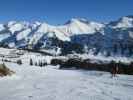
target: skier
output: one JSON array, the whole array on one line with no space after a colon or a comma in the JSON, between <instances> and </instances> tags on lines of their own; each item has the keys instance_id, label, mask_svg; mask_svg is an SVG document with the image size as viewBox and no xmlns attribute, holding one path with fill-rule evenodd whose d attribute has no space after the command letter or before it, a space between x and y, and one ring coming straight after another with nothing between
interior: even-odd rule
<instances>
[{"instance_id":1,"label":"skier","mask_svg":"<svg viewBox=\"0 0 133 100\"><path fill-rule=\"evenodd\" d=\"M119 70L118 65L114 64L117 65L112 67L112 73L111 71L112 77L116 77L116 73L117 75Z\"/></svg>"}]
</instances>

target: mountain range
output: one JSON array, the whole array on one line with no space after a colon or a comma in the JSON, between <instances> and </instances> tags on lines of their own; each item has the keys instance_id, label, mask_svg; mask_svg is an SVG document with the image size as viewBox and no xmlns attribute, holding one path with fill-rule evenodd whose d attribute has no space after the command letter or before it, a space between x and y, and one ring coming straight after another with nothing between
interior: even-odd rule
<instances>
[{"instance_id":1,"label":"mountain range","mask_svg":"<svg viewBox=\"0 0 133 100\"><path fill-rule=\"evenodd\" d=\"M112 21L108 23L102 23L91 21L81 18L73 18L62 25L58 25L54 26L44 22L40 22L36 21L32 23L24 21L11 21L4 24L0 24L0 46L3 47L13 48L30 49L46 51L50 51L53 50L57 55L60 54L81 53L87 53L95 55L113 56L117 55L122 56L132 56L133 54L133 16L126 16L120 18L116 21Z\"/></svg>"}]
</instances>

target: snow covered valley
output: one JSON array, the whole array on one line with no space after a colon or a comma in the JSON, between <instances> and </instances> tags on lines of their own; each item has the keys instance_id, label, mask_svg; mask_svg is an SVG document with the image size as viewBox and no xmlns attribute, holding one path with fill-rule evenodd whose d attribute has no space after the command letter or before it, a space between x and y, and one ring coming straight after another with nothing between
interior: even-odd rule
<instances>
[{"instance_id":1,"label":"snow covered valley","mask_svg":"<svg viewBox=\"0 0 133 100\"><path fill-rule=\"evenodd\" d=\"M59 69L59 65L55 66L49 65L50 61L52 58L56 58L57 57L48 56L44 56L38 53L35 53L22 50L0 48L0 63L4 62L6 66L10 69L15 72L14 74L10 76L0 77L0 100L133 100L133 75L127 75L119 74L115 77L112 78L110 73L108 72L97 71L79 70L65 70ZM34 63L38 61L46 61L48 64L44 66L40 67L35 65ZM108 60L116 59L117 61L122 60L126 62L131 61L132 61L132 59L122 58L108 58ZM91 60L98 61L95 59L101 59L104 61L105 59L99 56L100 57L94 57L90 56L94 59ZM29 62L32 57L33 63L32 67ZM19 60L22 60L22 64L19 64L15 63ZM84 55L80 55L80 57L86 58L86 56ZM60 57L60 59L67 59L64 57Z\"/></svg>"},{"instance_id":2,"label":"snow covered valley","mask_svg":"<svg viewBox=\"0 0 133 100\"><path fill-rule=\"evenodd\" d=\"M40 67L24 65L19 65L12 63L5 63L8 67L16 72L14 75L0 78L0 100L133 100L133 76L131 75L117 75L117 77L113 78L112 79L110 73L104 72L93 71L75 70L60 70L56 68L59 66L52 66Z\"/></svg>"}]
</instances>

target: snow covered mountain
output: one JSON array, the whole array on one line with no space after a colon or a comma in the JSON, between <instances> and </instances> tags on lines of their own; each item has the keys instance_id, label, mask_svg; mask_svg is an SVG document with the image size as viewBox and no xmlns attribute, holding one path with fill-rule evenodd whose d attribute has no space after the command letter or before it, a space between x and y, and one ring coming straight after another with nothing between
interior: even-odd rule
<instances>
[{"instance_id":1,"label":"snow covered mountain","mask_svg":"<svg viewBox=\"0 0 133 100\"><path fill-rule=\"evenodd\" d=\"M81 34L84 33L89 34L87 33L92 34L101 29L105 25L94 22L88 22L87 20L83 19L75 19L73 18L65 24L63 25L57 26L53 26L43 22L44 23L38 22L31 23L27 22L21 22L11 21L6 24L0 24L0 34L1 34L0 38L1 38L0 42L6 42L7 44L11 44L11 41L15 44L10 47L14 47L19 46L23 43L19 43L17 46L18 43L15 42L22 42L22 41L33 45L37 44L39 40L48 34L47 36L50 37L56 37L60 40L65 41L70 41L70 36L77 34ZM13 37L16 40L12 41Z\"/></svg>"},{"instance_id":2,"label":"snow covered mountain","mask_svg":"<svg viewBox=\"0 0 133 100\"><path fill-rule=\"evenodd\" d=\"M108 56L117 54L120 55L132 55L133 53L133 16L126 16L121 18L116 21L111 22L107 24L104 24L91 21L87 21L86 19L80 18L74 18L70 20L63 25L53 26L55 25L50 25L44 22L35 22L31 23L23 21L24 22L11 21L5 24L0 24L0 44L2 47L19 48L26 48L35 49L33 48L40 49L49 49L47 50L53 49L57 50L59 47L62 52L71 51L68 53L75 52L86 52L96 54L102 54Z\"/></svg>"},{"instance_id":3,"label":"snow covered mountain","mask_svg":"<svg viewBox=\"0 0 133 100\"><path fill-rule=\"evenodd\" d=\"M126 16L121 18L117 21L116 21L109 23L109 27L110 26L114 28L133 28L133 16Z\"/></svg>"}]
</instances>

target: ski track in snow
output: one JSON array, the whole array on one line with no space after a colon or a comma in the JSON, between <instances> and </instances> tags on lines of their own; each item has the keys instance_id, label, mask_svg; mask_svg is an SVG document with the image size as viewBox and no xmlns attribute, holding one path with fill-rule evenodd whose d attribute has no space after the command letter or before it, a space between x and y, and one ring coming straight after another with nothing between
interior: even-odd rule
<instances>
[{"instance_id":1,"label":"ski track in snow","mask_svg":"<svg viewBox=\"0 0 133 100\"><path fill-rule=\"evenodd\" d=\"M111 78L109 73L103 72L88 71L78 70L61 70L55 69L50 66L43 68L32 66L23 65L19 66L15 64L8 63L7 66L11 66L9 67L15 71L16 71L16 74L10 77L8 76L9 77L0 78L0 100L133 100L133 95L132 97L133 91L133 78L132 76L124 75L118 75L118 77L112 78Z\"/></svg>"}]
</instances>

